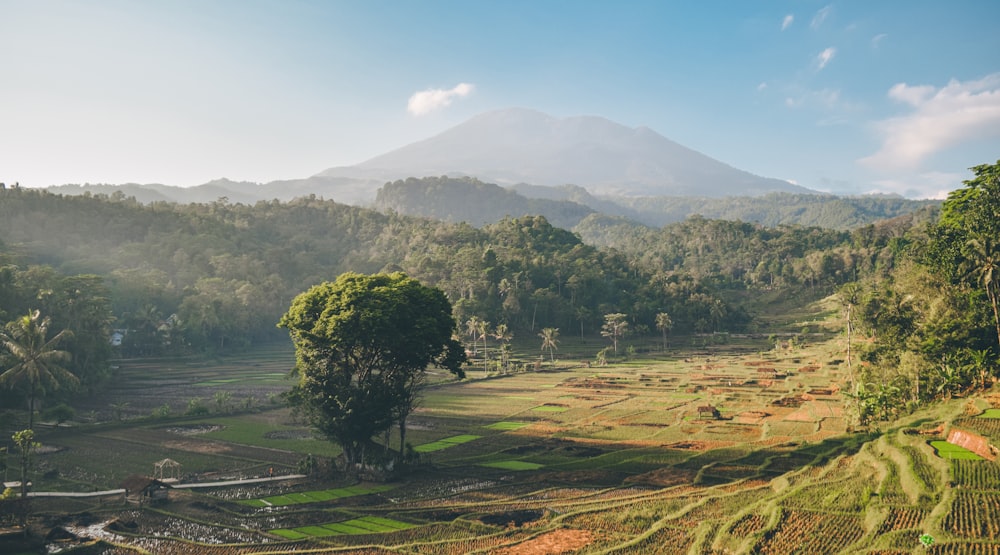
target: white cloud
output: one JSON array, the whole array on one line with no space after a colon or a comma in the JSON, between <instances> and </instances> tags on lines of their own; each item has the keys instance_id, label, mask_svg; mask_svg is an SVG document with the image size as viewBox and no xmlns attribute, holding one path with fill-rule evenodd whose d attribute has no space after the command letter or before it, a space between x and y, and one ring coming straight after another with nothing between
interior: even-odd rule
<instances>
[{"instance_id":1,"label":"white cloud","mask_svg":"<svg viewBox=\"0 0 1000 555\"><path fill-rule=\"evenodd\" d=\"M820 27L825 20L829 15L832 9L832 6L828 5L818 11L813 18L810 25L812 29L816 29Z\"/></svg>"},{"instance_id":2,"label":"white cloud","mask_svg":"<svg viewBox=\"0 0 1000 555\"><path fill-rule=\"evenodd\" d=\"M764 91L768 86L767 82L760 82L757 87L757 91Z\"/></svg>"},{"instance_id":3,"label":"white cloud","mask_svg":"<svg viewBox=\"0 0 1000 555\"><path fill-rule=\"evenodd\" d=\"M885 40L888 36L885 32L880 34L876 35L871 39L871 43L873 48L878 48L883 40Z\"/></svg>"},{"instance_id":4,"label":"white cloud","mask_svg":"<svg viewBox=\"0 0 1000 555\"><path fill-rule=\"evenodd\" d=\"M782 31L786 30L794 21L794 16L791 14L787 14L783 19L781 26Z\"/></svg>"},{"instance_id":5,"label":"white cloud","mask_svg":"<svg viewBox=\"0 0 1000 555\"><path fill-rule=\"evenodd\" d=\"M913 107L912 113L875 122L875 129L882 138L882 145L878 151L860 161L867 166L878 169L915 168L930 155L970 141L991 137L1000 137L1000 73L995 73L978 80L962 82L953 80L940 89L928 85L912 86L902 83L893 86L888 93L889 98Z\"/></svg>"},{"instance_id":6,"label":"white cloud","mask_svg":"<svg viewBox=\"0 0 1000 555\"><path fill-rule=\"evenodd\" d=\"M944 199L951 191L960 187L963 180L969 176L956 173L940 172L927 172L914 174L901 178L881 180L873 182L877 188L867 192L868 194L883 193L894 193L909 198L932 199Z\"/></svg>"},{"instance_id":7,"label":"white cloud","mask_svg":"<svg viewBox=\"0 0 1000 555\"><path fill-rule=\"evenodd\" d=\"M816 61L818 68L818 70L822 70L832 60L836 54L836 48L830 47L824 50L819 54L817 56Z\"/></svg>"},{"instance_id":8,"label":"white cloud","mask_svg":"<svg viewBox=\"0 0 1000 555\"><path fill-rule=\"evenodd\" d=\"M796 96L792 96L786 97L785 102L786 106L790 108L820 108L826 110L832 110L840 108L845 109L851 108L845 103L841 102L841 94L839 90L835 89L822 89L818 90L808 90L799 92Z\"/></svg>"},{"instance_id":9,"label":"white cloud","mask_svg":"<svg viewBox=\"0 0 1000 555\"><path fill-rule=\"evenodd\" d=\"M474 84L464 83L460 83L453 88L448 90L442 89L428 89L414 93L409 99L407 109L409 113L415 116L421 116L448 106L452 103L453 99L466 96L471 93L474 88Z\"/></svg>"}]
</instances>

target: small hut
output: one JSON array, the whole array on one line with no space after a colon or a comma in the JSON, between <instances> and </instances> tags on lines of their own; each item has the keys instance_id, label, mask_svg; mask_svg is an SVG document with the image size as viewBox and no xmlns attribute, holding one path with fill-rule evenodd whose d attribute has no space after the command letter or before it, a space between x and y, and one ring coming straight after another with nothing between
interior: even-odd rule
<instances>
[{"instance_id":1,"label":"small hut","mask_svg":"<svg viewBox=\"0 0 1000 555\"><path fill-rule=\"evenodd\" d=\"M180 474L181 464L171 459L167 458L154 463L154 470L153 477L159 480L164 481L170 480L175 481L180 478Z\"/></svg>"},{"instance_id":2,"label":"small hut","mask_svg":"<svg viewBox=\"0 0 1000 555\"><path fill-rule=\"evenodd\" d=\"M703 405L697 407L698 414L699 418L706 417L706 416L715 419L719 419L721 416L721 414L717 408L711 405Z\"/></svg>"},{"instance_id":3,"label":"small hut","mask_svg":"<svg viewBox=\"0 0 1000 555\"><path fill-rule=\"evenodd\" d=\"M146 503L150 503L167 500L168 496L168 490L171 486L157 479L145 476L133 475L127 478L121 483L121 487L125 490L125 502L141 506Z\"/></svg>"}]
</instances>

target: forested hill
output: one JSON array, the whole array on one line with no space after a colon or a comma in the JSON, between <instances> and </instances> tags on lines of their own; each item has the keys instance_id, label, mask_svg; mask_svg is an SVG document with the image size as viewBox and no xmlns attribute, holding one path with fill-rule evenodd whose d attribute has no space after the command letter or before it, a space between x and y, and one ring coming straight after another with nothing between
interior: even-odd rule
<instances>
[{"instance_id":1,"label":"forested hill","mask_svg":"<svg viewBox=\"0 0 1000 555\"><path fill-rule=\"evenodd\" d=\"M939 200L910 200L894 196L869 196L849 197L815 194L773 193L761 196L710 198L686 197L653 197L593 196L584 189L575 186L543 187L522 184L509 189L472 178L430 177L421 179L410 178L385 184L377 194L375 207L380 210L457 222L462 221L478 226L497 221L506 216L541 214L556 226L572 229L591 213L624 217L646 225L657 227L682 221L695 214L712 219L741 221L769 226L798 225L848 230L939 205Z\"/></svg>"},{"instance_id":2,"label":"forested hill","mask_svg":"<svg viewBox=\"0 0 1000 555\"><path fill-rule=\"evenodd\" d=\"M460 323L473 316L494 323L507 323L514 332L535 334L542 326L592 333L599 329L605 313L625 312L636 329L653 329L656 313L671 313L677 333L747 329L753 322L741 307L726 301L724 290L766 286L813 287L822 292L877 262L885 238L796 226L776 228L696 218L658 230L632 224L619 228L589 219L591 232L616 249L585 244L578 235L557 227L541 216L505 218L480 228L359 208L315 198L247 205L218 202L203 204L142 203L118 196L61 196L38 190L10 189L0 192L0 234L18 267L44 263L64 274L96 274L109 289L115 328L153 330L138 349L144 352L184 349L227 349L283 335L273 326L295 294L346 271L401 270L448 293ZM156 330L169 319L174 337L162 338Z\"/></svg>"}]
</instances>

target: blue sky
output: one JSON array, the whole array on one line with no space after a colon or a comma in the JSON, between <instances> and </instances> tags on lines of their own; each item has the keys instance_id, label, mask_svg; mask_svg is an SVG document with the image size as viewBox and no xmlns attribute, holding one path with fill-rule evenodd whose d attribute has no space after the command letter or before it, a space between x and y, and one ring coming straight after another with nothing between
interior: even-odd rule
<instances>
[{"instance_id":1,"label":"blue sky","mask_svg":"<svg viewBox=\"0 0 1000 555\"><path fill-rule=\"evenodd\" d=\"M260 182L309 176L332 166L350 165L442 131L482 112L509 107L531 108L559 117L596 114L631 127L643 126L737 168L841 195L885 191L915 198L939 197L970 177L967 167L1000 160L1000 1L680 1L494 0L218 1L0 0L0 180L36 187L67 183L160 183L190 187L219 177Z\"/></svg>"}]
</instances>

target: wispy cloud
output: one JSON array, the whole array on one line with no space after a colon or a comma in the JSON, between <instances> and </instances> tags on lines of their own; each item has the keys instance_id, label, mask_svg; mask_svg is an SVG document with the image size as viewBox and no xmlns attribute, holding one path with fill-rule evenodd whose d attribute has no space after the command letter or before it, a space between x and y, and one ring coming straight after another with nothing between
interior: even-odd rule
<instances>
[{"instance_id":1,"label":"wispy cloud","mask_svg":"<svg viewBox=\"0 0 1000 555\"><path fill-rule=\"evenodd\" d=\"M841 107L841 94L839 90L831 89L823 89L819 90L804 91L794 96L786 96L785 103L788 108L807 108L805 107L820 108L826 110L832 110Z\"/></svg>"},{"instance_id":2,"label":"wispy cloud","mask_svg":"<svg viewBox=\"0 0 1000 555\"><path fill-rule=\"evenodd\" d=\"M817 69L820 70L824 69L829 62L835 57L837 50L833 47L828 47L816 56Z\"/></svg>"},{"instance_id":3,"label":"wispy cloud","mask_svg":"<svg viewBox=\"0 0 1000 555\"><path fill-rule=\"evenodd\" d=\"M944 199L963 179L967 179L968 175L944 172L928 172L924 173L918 173L901 178L881 180L873 182L878 187L866 193L895 193L908 198Z\"/></svg>"},{"instance_id":4,"label":"wispy cloud","mask_svg":"<svg viewBox=\"0 0 1000 555\"><path fill-rule=\"evenodd\" d=\"M794 21L794 15L788 14L783 18L781 26L782 31L786 30L790 26L791 26Z\"/></svg>"},{"instance_id":5,"label":"wispy cloud","mask_svg":"<svg viewBox=\"0 0 1000 555\"><path fill-rule=\"evenodd\" d=\"M978 80L962 82L953 80L940 89L928 85L912 86L902 83L894 85L888 92L889 98L913 107L912 113L875 122L875 129L882 139L881 149L859 162L875 169L895 170L905 168L915 168L930 155L967 142L988 137L1000 137L1000 73L995 73Z\"/></svg>"},{"instance_id":6,"label":"wispy cloud","mask_svg":"<svg viewBox=\"0 0 1000 555\"><path fill-rule=\"evenodd\" d=\"M873 48L878 48L883 40L884 40L889 36L885 33L881 33L874 36L871 40L871 44Z\"/></svg>"},{"instance_id":7,"label":"wispy cloud","mask_svg":"<svg viewBox=\"0 0 1000 555\"><path fill-rule=\"evenodd\" d=\"M472 92L474 88L473 84L465 83L461 83L450 89L428 89L414 93L409 99L407 109L409 113L415 116L421 116L448 106L452 103L453 99L466 96Z\"/></svg>"},{"instance_id":8,"label":"wispy cloud","mask_svg":"<svg viewBox=\"0 0 1000 555\"><path fill-rule=\"evenodd\" d=\"M818 11L813 18L810 24L810 28L816 29L820 27L832 11L832 6L828 5Z\"/></svg>"}]
</instances>

